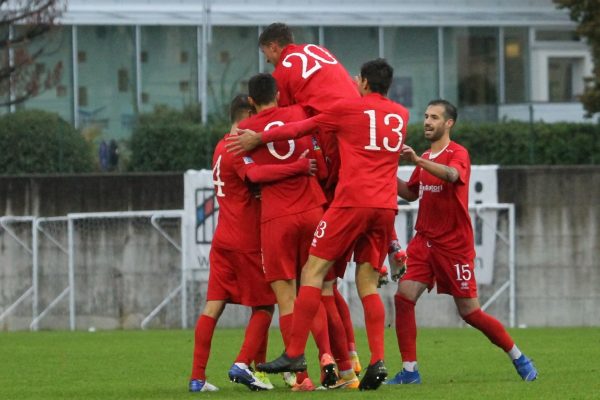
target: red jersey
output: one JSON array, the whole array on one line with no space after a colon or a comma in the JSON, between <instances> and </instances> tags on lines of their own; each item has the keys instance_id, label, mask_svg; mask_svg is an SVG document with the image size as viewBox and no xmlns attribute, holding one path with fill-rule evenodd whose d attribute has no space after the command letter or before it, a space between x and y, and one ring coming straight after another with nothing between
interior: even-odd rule
<instances>
[{"instance_id":1,"label":"red jersey","mask_svg":"<svg viewBox=\"0 0 600 400\"><path fill-rule=\"evenodd\" d=\"M337 136L341 161L339 180L331 207L364 207L397 209L397 186L396 175L401 149L404 142L409 115L406 108L377 93L371 93L360 98L341 101L326 111L309 119L281 126L263 133L262 141L271 141L302 136L317 126Z\"/></svg>"},{"instance_id":2,"label":"red jersey","mask_svg":"<svg viewBox=\"0 0 600 400\"><path fill-rule=\"evenodd\" d=\"M260 251L260 202L250 191L245 181L245 176L248 166L244 162L242 157L234 155L226 151L224 138L217 143L213 157L213 180L215 195L219 204L218 222L211 246L243 252L253 252Z\"/></svg>"},{"instance_id":3,"label":"red jersey","mask_svg":"<svg viewBox=\"0 0 600 400\"><path fill-rule=\"evenodd\" d=\"M450 254L471 259L475 257L473 230L468 209L469 182L471 169L468 151L461 145L451 141L446 148L437 154L432 155L430 150L423 153L422 157L440 164L455 168L460 176L456 182L451 183L438 178L419 167L414 170L408 182L408 188L415 193L419 193L419 209L415 228L417 232L433 243L442 250Z\"/></svg>"},{"instance_id":4,"label":"red jersey","mask_svg":"<svg viewBox=\"0 0 600 400\"><path fill-rule=\"evenodd\" d=\"M342 99L361 97L356 84L344 67L326 48L311 44L290 44L284 48L272 74L276 81L280 93L279 104L285 106L292 104L300 104L311 116L322 112L329 108L336 102Z\"/></svg>"},{"instance_id":5,"label":"red jersey","mask_svg":"<svg viewBox=\"0 0 600 400\"><path fill-rule=\"evenodd\" d=\"M290 44L284 48L272 74L276 80L280 96L278 102L280 106L287 106L293 104L300 104L310 116L318 114L329 108L338 101L344 99L361 98L356 84L342 64L325 48L312 44ZM323 152L329 163L330 175L325 187L333 187L337 182L340 161L335 136L320 132L317 136Z\"/></svg>"},{"instance_id":6,"label":"red jersey","mask_svg":"<svg viewBox=\"0 0 600 400\"><path fill-rule=\"evenodd\" d=\"M315 177L306 175L298 175L285 179L261 184L261 199L262 207L261 218L262 222L283 216L300 213L310 209L322 206L325 202L325 198ZM246 163L254 162L259 165L272 164L289 164L297 160L304 151L312 149L312 140L310 135L299 139L269 143L256 149L244 158ZM290 107L275 107L267 109L242 121L239 125L239 129L251 129L257 131L267 131L272 128L283 125L289 122L302 120L306 118L306 114L300 105Z\"/></svg>"}]
</instances>

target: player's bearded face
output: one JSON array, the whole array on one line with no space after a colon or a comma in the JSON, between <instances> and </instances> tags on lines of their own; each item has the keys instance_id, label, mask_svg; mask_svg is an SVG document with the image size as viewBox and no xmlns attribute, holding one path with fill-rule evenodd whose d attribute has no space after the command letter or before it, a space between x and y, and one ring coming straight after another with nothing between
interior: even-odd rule
<instances>
[{"instance_id":1,"label":"player's bearded face","mask_svg":"<svg viewBox=\"0 0 600 400\"><path fill-rule=\"evenodd\" d=\"M443 136L445 131L444 120L442 119L434 120L426 118L424 125L424 135L427 140L431 142L434 142L438 140Z\"/></svg>"}]
</instances>

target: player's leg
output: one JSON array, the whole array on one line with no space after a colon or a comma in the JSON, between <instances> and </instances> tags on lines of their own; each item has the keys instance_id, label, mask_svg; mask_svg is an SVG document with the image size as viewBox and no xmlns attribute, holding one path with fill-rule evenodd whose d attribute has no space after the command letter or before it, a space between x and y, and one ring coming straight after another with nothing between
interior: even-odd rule
<instances>
[{"instance_id":1,"label":"player's leg","mask_svg":"<svg viewBox=\"0 0 600 400\"><path fill-rule=\"evenodd\" d=\"M256 376L250 368L251 362L257 358L257 354L265 341L271 321L276 297L266 279L262 266L260 252L239 253L234 276L229 277L234 287L230 291L237 294L231 297L235 302L252 308L252 313L245 332L244 340L239 353L231 367L228 374L231 381L245 385L251 390L268 390L274 387L268 382L264 382ZM243 274L239 273L239 265L244 266Z\"/></svg>"},{"instance_id":2,"label":"player's leg","mask_svg":"<svg viewBox=\"0 0 600 400\"><path fill-rule=\"evenodd\" d=\"M387 384L401 384L420 383L421 379L418 372L416 344L417 334L415 311L415 306L418 299L427 287L425 283L408 280L403 280L399 282L397 291L394 297L395 311L395 325L398 347L401 355L403 367Z\"/></svg>"},{"instance_id":3,"label":"player's leg","mask_svg":"<svg viewBox=\"0 0 600 400\"><path fill-rule=\"evenodd\" d=\"M228 374L231 381L237 383L243 384L253 391L273 389L273 385L269 382L265 382L257 377L249 367L251 363L256 357L261 345L265 342L270 324L274 307L272 306L257 306L252 308L252 313L245 332L244 341L234 363L231 367Z\"/></svg>"},{"instance_id":4,"label":"player's leg","mask_svg":"<svg viewBox=\"0 0 600 400\"><path fill-rule=\"evenodd\" d=\"M258 358L258 353L262 350L261 347L268 336L268 332L271 321L274 308L273 306L259 306L255 307L252 307L252 313L245 331L244 341L238 354L235 361L237 363L243 363L249 366L254 360Z\"/></svg>"},{"instance_id":5,"label":"player's leg","mask_svg":"<svg viewBox=\"0 0 600 400\"><path fill-rule=\"evenodd\" d=\"M489 314L481 310L478 298L467 298L453 297L460 315L466 322L483 333L491 342L505 351L511 360L521 378L526 381L534 381L537 377L537 371L531 360L524 355L515 344L513 340L504 327L501 322Z\"/></svg>"},{"instance_id":6,"label":"player's leg","mask_svg":"<svg viewBox=\"0 0 600 400\"><path fill-rule=\"evenodd\" d=\"M337 284L334 284L333 291L336 305L340 316L344 326L347 340L347 348L354 372L358 376L362 369L356 347L353 325L349 307L346 301L338 289Z\"/></svg>"},{"instance_id":7,"label":"player's leg","mask_svg":"<svg viewBox=\"0 0 600 400\"><path fill-rule=\"evenodd\" d=\"M384 339L385 317L385 309L377 290L379 278L379 273L370 262L361 262L357 266L355 279L358 293L363 305L368 343L371 354L369 365L360 383L359 389L364 390L372 390L377 389L387 376L387 371L384 364Z\"/></svg>"},{"instance_id":8,"label":"player's leg","mask_svg":"<svg viewBox=\"0 0 600 400\"><path fill-rule=\"evenodd\" d=\"M385 384L416 384L422 381L418 370L416 345L417 331L415 313L415 304L426 288L433 288L434 277L429 258L429 248L425 239L417 234L411 241L407 249L409 254L407 271L398 283L398 287L394 297L395 311L395 325L397 341L404 368Z\"/></svg>"},{"instance_id":9,"label":"player's leg","mask_svg":"<svg viewBox=\"0 0 600 400\"><path fill-rule=\"evenodd\" d=\"M206 303L203 311L196 324L195 330L193 359L192 370L189 385L189 390L193 392L208 391L216 390L218 389L206 381L206 368L211 348L211 344L216 324L225 307L225 301L219 300L209 300Z\"/></svg>"},{"instance_id":10,"label":"player's leg","mask_svg":"<svg viewBox=\"0 0 600 400\"><path fill-rule=\"evenodd\" d=\"M258 369L265 372L271 373L286 372L294 372L306 370L306 363L304 357L304 351L312 323L321 303L321 293L323 280L328 270L333 263L310 254L306 266L302 269L301 286L293 310L292 336L284 354L274 361L259 365Z\"/></svg>"},{"instance_id":11,"label":"player's leg","mask_svg":"<svg viewBox=\"0 0 600 400\"><path fill-rule=\"evenodd\" d=\"M326 385L335 388L343 387L346 388L358 388L358 380L354 371L352 365L347 348L347 341L345 328L338 311L334 296L334 284L335 280L326 280L323 285L322 300L327 312L328 328L331 340L332 353L335 358L335 362L338 367L340 380L336 375L334 371L331 375L331 379L336 379L333 383Z\"/></svg>"}]
</instances>

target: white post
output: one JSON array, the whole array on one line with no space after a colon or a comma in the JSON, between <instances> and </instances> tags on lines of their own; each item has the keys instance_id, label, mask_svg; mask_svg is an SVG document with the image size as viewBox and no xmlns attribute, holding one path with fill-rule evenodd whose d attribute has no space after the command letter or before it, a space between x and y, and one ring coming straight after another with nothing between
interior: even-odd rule
<instances>
[{"instance_id":1,"label":"white post","mask_svg":"<svg viewBox=\"0 0 600 400\"><path fill-rule=\"evenodd\" d=\"M509 216L509 239L510 243L509 250L509 280L510 284L509 289L509 315L510 327L516 327L516 299L515 276L515 246L516 242L515 237L515 208L514 204L508 204Z\"/></svg>"},{"instance_id":2,"label":"white post","mask_svg":"<svg viewBox=\"0 0 600 400\"><path fill-rule=\"evenodd\" d=\"M74 265L74 220L69 216L68 223L68 261L69 269L68 273L69 277L69 303L70 325L70 330L74 331L76 326L75 321L75 288Z\"/></svg>"},{"instance_id":3,"label":"white post","mask_svg":"<svg viewBox=\"0 0 600 400\"><path fill-rule=\"evenodd\" d=\"M188 244L186 230L186 221L185 214L182 214L180 221L181 249L180 253L181 255L180 260L181 258L181 303L182 301L181 310L181 314L182 328L187 329L187 262L187 258Z\"/></svg>"},{"instance_id":4,"label":"white post","mask_svg":"<svg viewBox=\"0 0 600 400\"><path fill-rule=\"evenodd\" d=\"M35 218L32 224L32 250L33 254L32 271L32 285L33 289L32 310L32 322L36 320L38 315L38 270L39 254L38 249L39 245L38 226L39 221L38 218ZM32 329L37 331L38 327L37 323L32 326Z\"/></svg>"}]
</instances>

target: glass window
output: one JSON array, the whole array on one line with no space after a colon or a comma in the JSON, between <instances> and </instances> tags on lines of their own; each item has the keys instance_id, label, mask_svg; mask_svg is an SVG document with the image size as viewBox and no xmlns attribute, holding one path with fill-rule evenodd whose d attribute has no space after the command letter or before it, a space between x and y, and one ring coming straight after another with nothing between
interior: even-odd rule
<instances>
[{"instance_id":1,"label":"glass window","mask_svg":"<svg viewBox=\"0 0 600 400\"><path fill-rule=\"evenodd\" d=\"M576 93L575 80L581 81L583 79L578 72L582 70L584 61L582 58L560 57L550 57L548 60L548 90L550 102L573 102L577 101L577 95L582 93Z\"/></svg>"},{"instance_id":2,"label":"glass window","mask_svg":"<svg viewBox=\"0 0 600 400\"><path fill-rule=\"evenodd\" d=\"M394 68L394 80L390 89L389 97L409 108L412 118L412 122L419 122L428 102L433 99L439 97L438 84L438 57L437 28L385 28L384 37L385 46L384 51L385 57Z\"/></svg>"},{"instance_id":3,"label":"glass window","mask_svg":"<svg viewBox=\"0 0 600 400\"><path fill-rule=\"evenodd\" d=\"M6 104L10 98L10 93L9 80L3 77L0 81L0 115L8 112L9 108ZM3 49L3 51L0 51L0 71L2 71L9 66L9 57L8 50ZM4 41L8 40L9 34L8 28L5 26L0 26L0 40Z\"/></svg>"},{"instance_id":4,"label":"glass window","mask_svg":"<svg viewBox=\"0 0 600 400\"><path fill-rule=\"evenodd\" d=\"M493 120L497 119L498 81L498 28L444 28L444 35L444 92L446 98L460 107L459 113L465 120Z\"/></svg>"},{"instance_id":5,"label":"glass window","mask_svg":"<svg viewBox=\"0 0 600 400\"><path fill-rule=\"evenodd\" d=\"M247 83L249 78L258 72L258 36L256 27L213 27L212 34L212 42L208 47L208 80L207 84L208 96L208 113L217 115L228 120L228 106L231 99L240 92L247 92Z\"/></svg>"},{"instance_id":6,"label":"glass window","mask_svg":"<svg viewBox=\"0 0 600 400\"><path fill-rule=\"evenodd\" d=\"M360 71L360 67L365 62L377 58L379 54L378 28L372 27L368 28L352 27L333 27L324 29L324 45L346 68L351 76L356 76Z\"/></svg>"},{"instance_id":7,"label":"glass window","mask_svg":"<svg viewBox=\"0 0 600 400\"><path fill-rule=\"evenodd\" d=\"M573 30L543 30L537 29L535 35L536 41L579 41L580 39L576 32Z\"/></svg>"},{"instance_id":8,"label":"glass window","mask_svg":"<svg viewBox=\"0 0 600 400\"><path fill-rule=\"evenodd\" d=\"M82 129L96 130L98 135L108 138L122 139L130 136L137 109L137 103L135 65L135 32L132 26L81 26L77 28L78 42L77 57L78 63L79 85L78 89L79 97L79 106L78 110L80 123Z\"/></svg>"},{"instance_id":9,"label":"glass window","mask_svg":"<svg viewBox=\"0 0 600 400\"><path fill-rule=\"evenodd\" d=\"M529 97L528 92L528 73L527 68L529 63L528 58L528 28L505 28L504 47L505 77L505 103L522 103L528 101Z\"/></svg>"},{"instance_id":10,"label":"glass window","mask_svg":"<svg viewBox=\"0 0 600 400\"><path fill-rule=\"evenodd\" d=\"M43 48L42 54L35 60L32 71L38 75L36 89L33 96L24 102L17 105L17 109L41 109L46 111L58 113L65 120L73 123L72 58L72 41L71 26L58 26L45 35L35 38L28 47L27 52L32 55ZM17 34L25 28L21 27L17 29Z\"/></svg>"},{"instance_id":11,"label":"glass window","mask_svg":"<svg viewBox=\"0 0 600 400\"><path fill-rule=\"evenodd\" d=\"M142 91L141 112L151 112L155 106L161 104L180 110L188 106L198 104L197 46L196 27L141 27L141 83Z\"/></svg>"}]
</instances>

